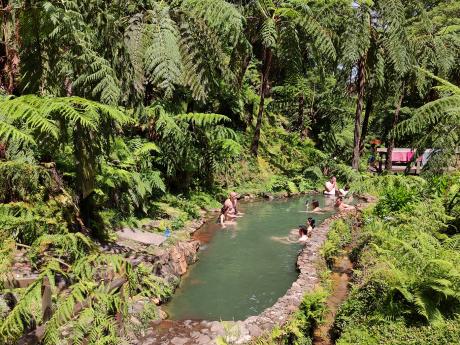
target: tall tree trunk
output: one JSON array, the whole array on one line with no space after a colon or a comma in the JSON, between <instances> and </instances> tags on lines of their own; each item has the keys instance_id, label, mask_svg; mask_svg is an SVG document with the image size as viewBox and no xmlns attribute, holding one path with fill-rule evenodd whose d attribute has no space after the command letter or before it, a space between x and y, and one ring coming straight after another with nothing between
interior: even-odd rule
<instances>
[{"instance_id":1,"label":"tall tree trunk","mask_svg":"<svg viewBox=\"0 0 460 345\"><path fill-rule=\"evenodd\" d=\"M360 150L360 138L361 116L363 108L365 88L365 63L366 57L362 56L359 60L358 65L358 78L357 82L358 88L358 94L354 126L354 143L352 163L352 168L357 171L359 170Z\"/></svg>"},{"instance_id":2,"label":"tall tree trunk","mask_svg":"<svg viewBox=\"0 0 460 345\"><path fill-rule=\"evenodd\" d=\"M401 94L397 102L395 110L391 128L390 129L390 135L387 147L387 157L385 165L385 169L389 171L391 171L392 167L392 159L391 159L395 144L394 140L394 136L391 132L396 126L398 122L399 118L399 115L402 103L404 96L404 90L405 84L403 81L401 88Z\"/></svg>"},{"instance_id":3,"label":"tall tree trunk","mask_svg":"<svg viewBox=\"0 0 460 345\"><path fill-rule=\"evenodd\" d=\"M260 98L258 114L253 140L251 146L251 153L257 157L258 153L260 137L260 133L261 129L264 110L265 95L267 91L268 86L269 74L271 66L272 52L270 48L265 47L263 51L263 63L261 75L261 84L259 94L260 94Z\"/></svg>"},{"instance_id":4,"label":"tall tree trunk","mask_svg":"<svg viewBox=\"0 0 460 345\"><path fill-rule=\"evenodd\" d=\"M360 155L362 155L364 149L364 145L368 130L368 127L370 115L372 111L373 105L373 99L371 94L367 98L366 102L365 113L363 121L361 134L360 139Z\"/></svg>"},{"instance_id":5,"label":"tall tree trunk","mask_svg":"<svg viewBox=\"0 0 460 345\"><path fill-rule=\"evenodd\" d=\"M18 51L19 51L20 38L19 31L19 22L18 18L14 19L14 14L10 13L14 10L12 3L11 5L8 0L0 0L0 5L2 14L1 19L1 26L3 42L3 48L4 56L1 57L1 67L3 70L4 76L1 86L6 90L8 94L13 94L16 86L16 77L18 74L19 64L20 60Z\"/></svg>"}]
</instances>

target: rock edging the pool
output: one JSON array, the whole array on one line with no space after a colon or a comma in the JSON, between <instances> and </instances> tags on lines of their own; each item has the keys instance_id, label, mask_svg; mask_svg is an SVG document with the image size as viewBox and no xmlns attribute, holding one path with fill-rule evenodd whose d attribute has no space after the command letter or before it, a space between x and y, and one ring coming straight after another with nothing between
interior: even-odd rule
<instances>
[{"instance_id":1,"label":"rock edging the pool","mask_svg":"<svg viewBox=\"0 0 460 345\"><path fill-rule=\"evenodd\" d=\"M159 344L168 345L197 345L216 344L216 338L223 336L233 344L244 344L270 331L276 326L283 326L299 307L305 294L313 291L320 282L319 272L317 268L318 261L322 259L320 250L326 239L331 222L344 216L349 212L332 215L316 228L309 241L299 254L297 259L298 277L284 295L277 300L274 305L266 309L260 314L256 316L251 316L241 321L227 321L224 329L223 323L218 321L197 321L193 320L179 321L172 321L167 336L157 336L155 330L149 330L142 343L146 345ZM358 211L362 206L358 206Z\"/></svg>"}]
</instances>

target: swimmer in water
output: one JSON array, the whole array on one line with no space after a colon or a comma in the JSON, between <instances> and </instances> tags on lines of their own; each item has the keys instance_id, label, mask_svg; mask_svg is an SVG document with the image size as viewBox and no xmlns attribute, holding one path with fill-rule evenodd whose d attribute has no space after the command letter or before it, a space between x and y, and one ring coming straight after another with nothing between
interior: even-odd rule
<instances>
[{"instance_id":1,"label":"swimmer in water","mask_svg":"<svg viewBox=\"0 0 460 345\"><path fill-rule=\"evenodd\" d=\"M313 230L315 227L315 220L313 218L309 217L307 220L307 233L308 237L311 237Z\"/></svg>"},{"instance_id":2,"label":"swimmer in water","mask_svg":"<svg viewBox=\"0 0 460 345\"><path fill-rule=\"evenodd\" d=\"M299 225L298 229L294 229L290 231L289 235L287 236L280 237L274 236L271 237L271 240L285 244L302 243L306 242L308 239L308 228L304 225Z\"/></svg>"},{"instance_id":3,"label":"swimmer in water","mask_svg":"<svg viewBox=\"0 0 460 345\"><path fill-rule=\"evenodd\" d=\"M297 242L304 243L308 241L308 229L304 227L301 227L299 230L300 236Z\"/></svg>"},{"instance_id":4,"label":"swimmer in water","mask_svg":"<svg viewBox=\"0 0 460 345\"><path fill-rule=\"evenodd\" d=\"M354 208L353 206L346 204L343 202L343 198L342 197L338 197L336 200L334 207L340 211L346 211L353 210Z\"/></svg>"},{"instance_id":5,"label":"swimmer in water","mask_svg":"<svg viewBox=\"0 0 460 345\"><path fill-rule=\"evenodd\" d=\"M322 212L322 210L319 206L319 201L315 199L314 200L313 199L311 203L310 212L316 213L321 212Z\"/></svg>"}]
</instances>

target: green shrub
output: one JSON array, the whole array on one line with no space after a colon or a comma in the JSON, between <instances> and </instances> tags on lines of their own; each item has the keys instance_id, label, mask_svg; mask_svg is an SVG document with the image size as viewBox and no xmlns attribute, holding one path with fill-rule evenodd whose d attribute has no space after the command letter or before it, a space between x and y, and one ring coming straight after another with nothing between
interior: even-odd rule
<instances>
[{"instance_id":1,"label":"green shrub","mask_svg":"<svg viewBox=\"0 0 460 345\"><path fill-rule=\"evenodd\" d=\"M189 198L190 202L203 209L208 210L214 209L220 207L220 203L209 194L202 192L194 192L190 194Z\"/></svg>"},{"instance_id":2,"label":"green shrub","mask_svg":"<svg viewBox=\"0 0 460 345\"><path fill-rule=\"evenodd\" d=\"M344 220L340 219L333 222L330 226L329 233L328 231L327 239L323 245L321 253L325 259L328 266L332 268L333 262L335 257L338 256L344 246L348 245L351 241L351 228Z\"/></svg>"},{"instance_id":3,"label":"green shrub","mask_svg":"<svg viewBox=\"0 0 460 345\"><path fill-rule=\"evenodd\" d=\"M429 345L433 344L440 345L449 345L458 344L460 337L460 319L454 319L431 326L411 327L406 326L403 322L383 322L358 324L354 325L346 331L336 344L339 345L367 345L371 344L388 345Z\"/></svg>"},{"instance_id":4,"label":"green shrub","mask_svg":"<svg viewBox=\"0 0 460 345\"><path fill-rule=\"evenodd\" d=\"M317 183L321 181L324 177L324 176L320 167L316 166L312 166L307 168L306 168L303 173L304 177L309 180L313 182L313 183Z\"/></svg>"},{"instance_id":5,"label":"green shrub","mask_svg":"<svg viewBox=\"0 0 460 345\"><path fill-rule=\"evenodd\" d=\"M3 203L23 201L43 200L47 198L53 189L53 181L47 169L37 165L26 162L18 161L8 161L6 162L0 162L0 202Z\"/></svg>"},{"instance_id":6,"label":"green shrub","mask_svg":"<svg viewBox=\"0 0 460 345\"><path fill-rule=\"evenodd\" d=\"M0 204L0 227L1 231L13 237L17 242L28 245L32 244L37 238L45 234L60 234L68 232L68 228L66 216L66 209L53 200L46 203L36 203L33 207L23 202L6 204Z\"/></svg>"},{"instance_id":7,"label":"green shrub","mask_svg":"<svg viewBox=\"0 0 460 345\"><path fill-rule=\"evenodd\" d=\"M200 211L200 207L179 195L180 196L176 196L170 194L166 195L162 198L163 202L167 203L171 206L179 209L183 211L192 219L196 219L200 217L201 215Z\"/></svg>"},{"instance_id":8,"label":"green shrub","mask_svg":"<svg viewBox=\"0 0 460 345\"><path fill-rule=\"evenodd\" d=\"M270 182L269 189L269 191L274 192L280 192L287 191L288 189L288 183L289 181L287 177L283 176L274 176Z\"/></svg>"},{"instance_id":9,"label":"green shrub","mask_svg":"<svg viewBox=\"0 0 460 345\"><path fill-rule=\"evenodd\" d=\"M402 186L388 188L385 192L384 192L380 199L375 208L375 213L381 217L385 217L392 213L402 210L407 207L410 207L410 204L416 201L417 197L414 191Z\"/></svg>"},{"instance_id":10,"label":"green shrub","mask_svg":"<svg viewBox=\"0 0 460 345\"><path fill-rule=\"evenodd\" d=\"M385 191L394 187L403 187L415 194L422 195L427 189L427 181L421 177L415 176L387 175L380 176L363 175L353 180L351 184L351 189L358 194L365 194L365 193L378 196L382 195Z\"/></svg>"},{"instance_id":11,"label":"green shrub","mask_svg":"<svg viewBox=\"0 0 460 345\"><path fill-rule=\"evenodd\" d=\"M305 295L298 310L294 313L288 322L283 327L276 327L268 334L257 338L251 341L248 345L308 345L312 344L312 339L313 331L318 324L322 322L327 310L326 300L327 298L327 292L320 288ZM221 342L220 344L226 344Z\"/></svg>"}]
</instances>

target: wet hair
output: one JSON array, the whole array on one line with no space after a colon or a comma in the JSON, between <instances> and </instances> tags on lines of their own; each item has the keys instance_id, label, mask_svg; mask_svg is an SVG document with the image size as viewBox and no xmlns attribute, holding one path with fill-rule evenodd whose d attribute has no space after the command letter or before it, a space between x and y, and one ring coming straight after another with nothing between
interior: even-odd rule
<instances>
[{"instance_id":1,"label":"wet hair","mask_svg":"<svg viewBox=\"0 0 460 345\"><path fill-rule=\"evenodd\" d=\"M314 200L313 199L311 203L313 207L314 208L320 207L319 206L319 201L315 199Z\"/></svg>"},{"instance_id":2,"label":"wet hair","mask_svg":"<svg viewBox=\"0 0 460 345\"><path fill-rule=\"evenodd\" d=\"M350 188L349 184L346 184L344 188L345 191L348 191Z\"/></svg>"},{"instance_id":3,"label":"wet hair","mask_svg":"<svg viewBox=\"0 0 460 345\"><path fill-rule=\"evenodd\" d=\"M343 198L342 197L338 197L335 202L337 205L338 202L342 202L343 200Z\"/></svg>"},{"instance_id":4,"label":"wet hair","mask_svg":"<svg viewBox=\"0 0 460 345\"><path fill-rule=\"evenodd\" d=\"M307 235L308 234L308 230L304 227L301 227L300 229L300 233L303 235Z\"/></svg>"},{"instance_id":5,"label":"wet hair","mask_svg":"<svg viewBox=\"0 0 460 345\"><path fill-rule=\"evenodd\" d=\"M310 217L307 219L308 224L313 228L315 228L315 219L314 219Z\"/></svg>"}]
</instances>

